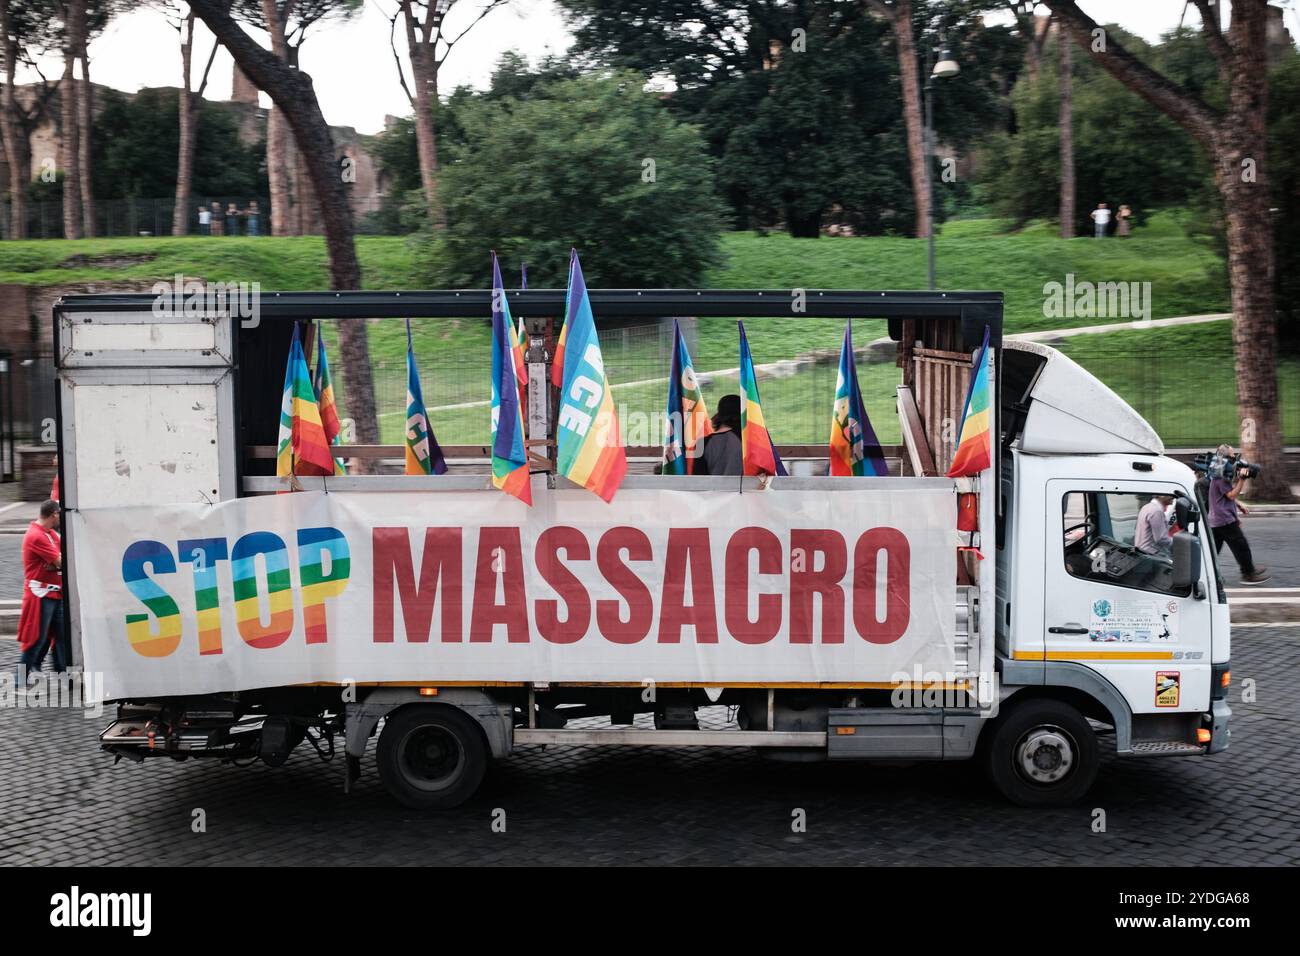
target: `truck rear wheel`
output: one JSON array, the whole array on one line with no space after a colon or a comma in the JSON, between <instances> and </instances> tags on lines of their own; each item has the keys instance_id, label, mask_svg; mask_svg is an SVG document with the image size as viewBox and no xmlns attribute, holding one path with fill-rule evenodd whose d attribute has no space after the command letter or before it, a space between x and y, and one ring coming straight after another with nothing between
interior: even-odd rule
<instances>
[{"instance_id":1,"label":"truck rear wheel","mask_svg":"<svg viewBox=\"0 0 1300 956\"><path fill-rule=\"evenodd\" d=\"M406 807L423 810L454 808L473 796L484 775L487 762L487 750L482 731L470 717L450 706L417 704L397 710L387 718L377 747L378 775L391 796Z\"/></svg>"},{"instance_id":2,"label":"truck rear wheel","mask_svg":"<svg viewBox=\"0 0 1300 956\"><path fill-rule=\"evenodd\" d=\"M1081 713L1069 704L1049 699L1034 699L1022 702L1000 717L990 731L993 735L985 751L988 772L995 785L1012 802L1025 807L1051 807L1068 805L1081 798L1094 782L1099 764L1099 749L1095 733Z\"/></svg>"}]
</instances>

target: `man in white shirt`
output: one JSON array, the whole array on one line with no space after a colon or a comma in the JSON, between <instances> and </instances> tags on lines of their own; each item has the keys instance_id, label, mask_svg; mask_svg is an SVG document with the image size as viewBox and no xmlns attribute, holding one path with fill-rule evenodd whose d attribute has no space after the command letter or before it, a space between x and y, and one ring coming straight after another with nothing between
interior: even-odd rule
<instances>
[{"instance_id":1,"label":"man in white shirt","mask_svg":"<svg viewBox=\"0 0 1300 956\"><path fill-rule=\"evenodd\" d=\"M1165 512L1168 507L1173 501L1173 497L1168 495L1156 495L1138 513L1134 544L1138 550L1148 554L1160 554L1170 551L1172 544L1172 537L1169 532Z\"/></svg>"},{"instance_id":2,"label":"man in white shirt","mask_svg":"<svg viewBox=\"0 0 1300 956\"><path fill-rule=\"evenodd\" d=\"M1111 217L1111 213L1106 202L1102 202L1089 214L1095 225L1095 238L1104 238L1106 234L1106 229Z\"/></svg>"}]
</instances>

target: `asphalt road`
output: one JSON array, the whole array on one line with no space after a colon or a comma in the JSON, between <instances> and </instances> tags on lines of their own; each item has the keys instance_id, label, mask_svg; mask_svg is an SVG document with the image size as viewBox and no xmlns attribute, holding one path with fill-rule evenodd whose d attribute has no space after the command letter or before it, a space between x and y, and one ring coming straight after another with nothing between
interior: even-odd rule
<instances>
[{"instance_id":1,"label":"asphalt road","mask_svg":"<svg viewBox=\"0 0 1300 956\"><path fill-rule=\"evenodd\" d=\"M1300 515L1294 516L1250 516L1243 521L1243 528L1250 544L1257 565L1272 571L1272 577L1265 585L1270 588L1300 587ZM1240 571L1229 549L1225 544L1219 557L1220 565L1228 587L1240 586ZM1294 618L1300 619L1299 613Z\"/></svg>"},{"instance_id":2,"label":"asphalt road","mask_svg":"<svg viewBox=\"0 0 1300 956\"><path fill-rule=\"evenodd\" d=\"M1300 666L1300 628L1262 627L1234 638L1233 740L1229 751L1211 757L1117 758L1108 742L1099 782L1083 802L1071 808L1031 812L1005 803L969 763L891 767L854 764L773 764L747 749L524 748L491 768L477 796L457 810L432 815L409 812L392 803L377 780L371 753L353 793L343 794L340 762L324 763L304 745L279 769L163 759L117 764L96 748L96 736L108 722L68 709L0 711L0 863L9 864L219 865L228 864L729 864L1101 864L1131 866L1300 865L1300 761L1296 760L1293 678ZM1256 700L1243 703L1240 691L1244 679L1255 681ZM13 666L14 644L0 645L0 667ZM803 810L807 832L793 832L792 819ZM1104 833L1093 828L1104 810Z\"/></svg>"}]
</instances>

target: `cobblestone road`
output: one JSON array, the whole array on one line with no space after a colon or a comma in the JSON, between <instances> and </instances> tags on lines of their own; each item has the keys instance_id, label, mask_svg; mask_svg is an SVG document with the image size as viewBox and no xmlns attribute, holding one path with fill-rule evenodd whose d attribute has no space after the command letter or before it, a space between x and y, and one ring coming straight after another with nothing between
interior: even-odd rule
<instances>
[{"instance_id":1,"label":"cobblestone road","mask_svg":"<svg viewBox=\"0 0 1300 956\"><path fill-rule=\"evenodd\" d=\"M1241 630L1234 640L1233 745L1216 757L1123 759L1108 755L1093 794L1075 808L1045 811L1021 810L1000 800L973 766L961 764L884 767L854 764L781 765L764 761L748 750L525 749L491 769L477 797L458 810L425 816L401 809L381 789L370 758L352 795L342 793L340 764L322 762L303 745L282 769L161 760L114 766L94 741L108 718L90 720L70 710L0 710L0 860L7 864L278 864L705 863L1247 865L1300 864L1300 763L1297 758L1294 680L1300 665L1300 627ZM807 813L807 833L792 833L791 814L798 808ZM1240 702L1243 679L1256 681L1258 702ZM13 667L14 643L0 643L0 667ZM1093 808L1106 810L1106 833L1091 831ZM496 808L505 810L506 833L492 832ZM191 832L196 809L205 813L207 833Z\"/></svg>"}]
</instances>

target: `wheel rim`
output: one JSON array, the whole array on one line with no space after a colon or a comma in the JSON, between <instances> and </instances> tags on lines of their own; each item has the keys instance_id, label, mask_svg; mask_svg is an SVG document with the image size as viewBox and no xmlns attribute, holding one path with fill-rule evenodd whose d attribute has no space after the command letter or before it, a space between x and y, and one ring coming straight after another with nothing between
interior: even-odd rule
<instances>
[{"instance_id":1,"label":"wheel rim","mask_svg":"<svg viewBox=\"0 0 1300 956\"><path fill-rule=\"evenodd\" d=\"M1032 728L1022 735L1014 751L1014 761L1018 772L1029 783L1042 786L1058 785L1073 772L1077 764L1077 743L1069 733L1059 726L1044 724Z\"/></svg>"},{"instance_id":2,"label":"wheel rim","mask_svg":"<svg viewBox=\"0 0 1300 956\"><path fill-rule=\"evenodd\" d=\"M421 790L436 791L451 787L462 773L465 763L464 749L455 735L440 726L425 725L409 730L399 743L399 764L404 776L410 784Z\"/></svg>"}]
</instances>

